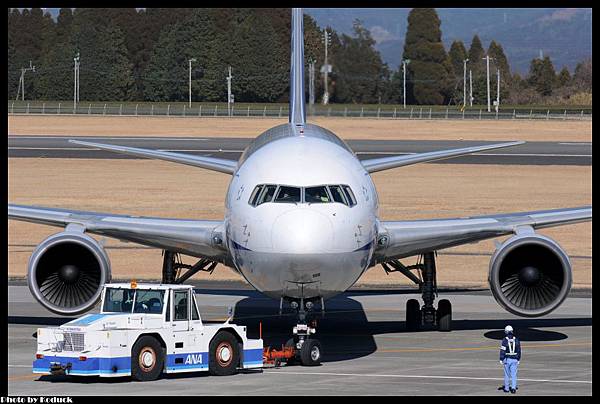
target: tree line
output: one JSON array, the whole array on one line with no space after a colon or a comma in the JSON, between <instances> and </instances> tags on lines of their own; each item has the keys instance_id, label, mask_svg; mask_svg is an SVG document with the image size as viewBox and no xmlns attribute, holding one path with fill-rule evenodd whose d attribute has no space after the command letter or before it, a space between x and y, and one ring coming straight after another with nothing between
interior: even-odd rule
<instances>
[{"instance_id":1,"label":"tree line","mask_svg":"<svg viewBox=\"0 0 600 404\"><path fill-rule=\"evenodd\" d=\"M37 71L26 73L25 92L27 99L46 100L67 100L73 98L74 58L77 53L80 58L80 101L186 101L188 97L188 72L190 59L197 59L192 64L192 100L214 102L227 100L226 76L228 67L232 67L232 91L237 102L286 102L289 94L290 27L291 17L288 9L265 9L119 8L61 8L56 20L38 8L8 10L8 99L15 98L22 68L34 64ZM411 104L463 104L463 60L469 58L468 68L472 70L474 103L486 102L485 62L481 58L490 55L494 94L496 68L501 72L501 100L516 103L530 103L553 97L562 100L578 94L588 94L591 105L591 60L580 62L572 77L566 67L556 74L549 58L532 60L529 74L522 78L517 74L511 74L508 61L500 44L493 40L486 51L476 35L468 50L461 41L454 41L448 52L444 49L439 19L434 9L413 9L409 15L403 58L411 60L407 65L407 102ZM356 19L351 35L341 34L330 28L329 63L333 66L328 85L331 103L402 103L402 69L393 70L384 63L368 30ZM306 89L308 93L308 63L315 61L315 95L318 103L323 93L323 81L318 69L324 62L323 29L309 15L304 15Z\"/></svg>"}]
</instances>

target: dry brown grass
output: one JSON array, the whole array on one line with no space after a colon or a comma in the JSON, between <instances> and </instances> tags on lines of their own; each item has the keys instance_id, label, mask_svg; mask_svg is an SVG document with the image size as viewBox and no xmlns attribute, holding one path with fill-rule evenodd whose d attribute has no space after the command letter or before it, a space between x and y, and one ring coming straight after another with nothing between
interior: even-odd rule
<instances>
[{"instance_id":1,"label":"dry brown grass","mask_svg":"<svg viewBox=\"0 0 600 404\"><path fill-rule=\"evenodd\" d=\"M15 203L129 214L187 218L222 219L224 211L224 196L230 177L226 175L158 161L117 159L111 160L10 158L9 162L9 202ZM591 203L592 167L568 166L522 166L422 164L374 174L374 179L380 194L380 212L382 220L392 220L449 217L587 205ZM135 247L131 249L109 249L114 278L156 278L160 276L161 254L159 250L137 248L136 244L126 244L108 238L107 247ZM459 285L486 286L489 256L460 256L439 254L439 285ZM38 242L60 229L9 220L9 276L24 276L29 255ZM592 257L591 222L545 230L541 232L557 240L570 255ZM591 258L573 258L574 286L591 287ZM387 276L378 265L368 271L358 283L376 283L407 284L405 278L397 274ZM486 241L454 248L448 252L491 253L494 249L494 241ZM211 276L215 279L243 279L230 269L219 266ZM207 273L195 277L208 278Z\"/></svg>"},{"instance_id":2,"label":"dry brown grass","mask_svg":"<svg viewBox=\"0 0 600 404\"><path fill-rule=\"evenodd\" d=\"M344 139L381 139L390 140L397 139L458 140L501 140L590 142L591 138L591 121L542 121L444 120L405 120L354 118L334 118L318 117L309 121L331 130ZM283 118L226 118L128 117L80 116L9 116L9 134L63 135L94 136L108 135L113 136L199 136L222 137L254 137L271 127L288 121Z\"/></svg>"}]
</instances>

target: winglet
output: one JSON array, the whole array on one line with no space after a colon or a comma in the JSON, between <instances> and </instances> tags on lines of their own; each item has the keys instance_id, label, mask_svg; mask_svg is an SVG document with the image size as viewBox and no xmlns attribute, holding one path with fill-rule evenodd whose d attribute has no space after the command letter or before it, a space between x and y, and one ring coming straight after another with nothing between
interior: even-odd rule
<instances>
[{"instance_id":1,"label":"winglet","mask_svg":"<svg viewBox=\"0 0 600 404\"><path fill-rule=\"evenodd\" d=\"M291 52L290 85L289 116L289 123L296 125L305 125L306 119L304 81L304 44L303 21L303 14L302 9L298 8L292 9Z\"/></svg>"}]
</instances>

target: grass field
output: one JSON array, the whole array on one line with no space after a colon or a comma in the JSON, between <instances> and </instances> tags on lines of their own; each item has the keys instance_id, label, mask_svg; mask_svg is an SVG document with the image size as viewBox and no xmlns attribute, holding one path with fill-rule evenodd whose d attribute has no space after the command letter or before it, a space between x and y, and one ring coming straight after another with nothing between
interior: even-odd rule
<instances>
[{"instance_id":1,"label":"grass field","mask_svg":"<svg viewBox=\"0 0 600 404\"><path fill-rule=\"evenodd\" d=\"M318 117L309 121L331 130L344 139L391 139L457 140L506 141L511 140L544 141L591 142L592 121L500 121L496 122L471 120L403 120L336 118ZM260 119L254 118L187 118L183 119L170 117L40 116L19 116L8 116L8 133L12 135L26 134L31 135L126 136L160 136L255 137L270 127L287 122L287 118Z\"/></svg>"},{"instance_id":2,"label":"grass field","mask_svg":"<svg viewBox=\"0 0 600 404\"><path fill-rule=\"evenodd\" d=\"M230 176L165 162L145 160L113 160L12 158L8 160L9 202L16 203L130 214L185 218L222 219L224 211L224 196ZM422 164L373 174L380 198L380 215L383 220L438 218L587 205L592 203L592 166L519 166ZM326 119L316 121L347 139L441 139L512 140L591 141L591 123L578 122L532 123L502 121L492 127L464 123L460 125L439 121L401 122L412 125L397 126L397 121ZM10 116L9 134L157 135L246 137L253 136L274 124L272 120L135 118L39 117ZM494 241L485 241L441 251L438 260L440 286L486 286L489 256L494 250ZM160 275L161 251L108 239L106 244L113 267L113 276L119 278L156 278ZM559 242L572 257L575 287L591 287L592 223L583 223L540 231ZM41 240L60 229L9 220L9 277L24 277L30 252ZM408 284L407 280L399 274L386 275L379 265L370 270L359 280L359 284ZM215 279L242 279L231 270L219 265L211 277ZM208 278L204 273L195 277Z\"/></svg>"}]
</instances>

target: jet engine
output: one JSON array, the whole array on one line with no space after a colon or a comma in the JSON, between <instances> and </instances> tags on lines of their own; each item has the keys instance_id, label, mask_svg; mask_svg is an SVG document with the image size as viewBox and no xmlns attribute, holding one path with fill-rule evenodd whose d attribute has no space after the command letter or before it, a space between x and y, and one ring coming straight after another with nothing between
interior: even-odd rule
<instances>
[{"instance_id":1,"label":"jet engine","mask_svg":"<svg viewBox=\"0 0 600 404\"><path fill-rule=\"evenodd\" d=\"M31 292L38 302L50 311L62 315L74 315L82 313L92 308L100 299L103 285L111 280L110 262L104 248L94 239L83 233L66 231L52 235L39 244L30 258L28 266L28 284Z\"/></svg>"},{"instance_id":2,"label":"jet engine","mask_svg":"<svg viewBox=\"0 0 600 404\"><path fill-rule=\"evenodd\" d=\"M498 247L491 259L488 280L493 295L497 302L508 311L519 316L530 317L538 317L549 313L562 304L570 289L572 281L572 272L569 258L562 248L553 240L547 237L532 232L527 234L516 235L510 238Z\"/></svg>"}]
</instances>

